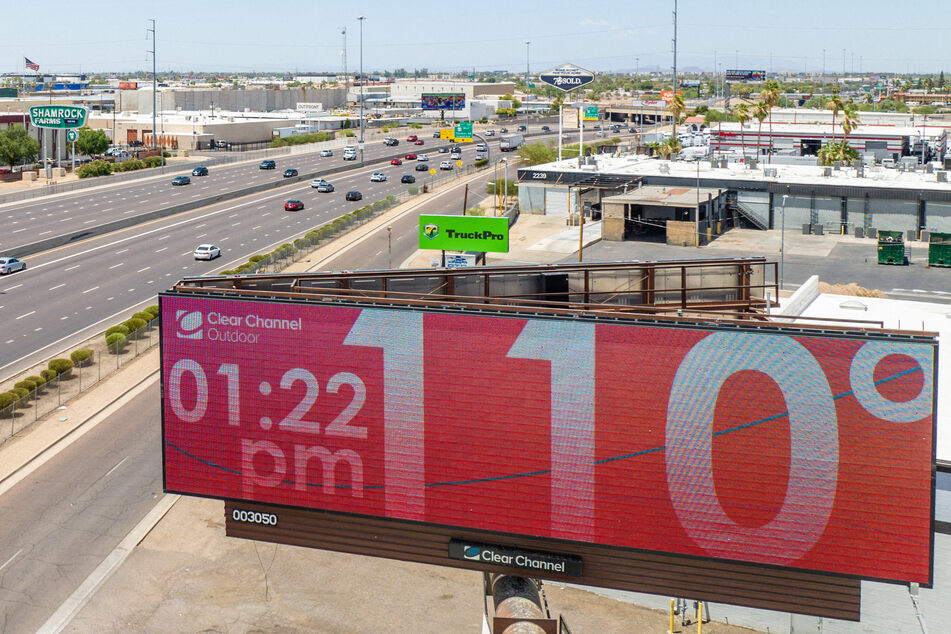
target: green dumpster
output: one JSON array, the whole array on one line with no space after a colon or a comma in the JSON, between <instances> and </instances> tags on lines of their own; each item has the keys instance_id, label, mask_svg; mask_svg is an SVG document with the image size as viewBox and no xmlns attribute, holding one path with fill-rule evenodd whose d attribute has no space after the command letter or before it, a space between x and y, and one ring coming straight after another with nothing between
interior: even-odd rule
<instances>
[{"instance_id":1,"label":"green dumpster","mask_svg":"<svg viewBox=\"0 0 951 634\"><path fill-rule=\"evenodd\" d=\"M902 231L890 231L880 230L878 233L878 264L906 265L906 263Z\"/></svg>"},{"instance_id":2,"label":"green dumpster","mask_svg":"<svg viewBox=\"0 0 951 634\"><path fill-rule=\"evenodd\" d=\"M936 233L934 232L930 234L929 249L929 266L938 267L951 267L951 234L947 233Z\"/></svg>"}]
</instances>

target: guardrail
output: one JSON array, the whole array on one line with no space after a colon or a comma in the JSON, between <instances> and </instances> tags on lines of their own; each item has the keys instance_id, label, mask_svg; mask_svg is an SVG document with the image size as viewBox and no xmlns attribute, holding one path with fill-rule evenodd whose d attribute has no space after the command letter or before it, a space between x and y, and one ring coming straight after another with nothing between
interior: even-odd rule
<instances>
[{"instance_id":1,"label":"guardrail","mask_svg":"<svg viewBox=\"0 0 951 634\"><path fill-rule=\"evenodd\" d=\"M93 351L88 361L76 364L69 372L59 374L8 406L0 408L0 445L41 418L106 379L123 366L153 348L159 341L158 319L156 319L127 335L125 342L114 347L106 344L103 333L98 333L72 350L87 349ZM248 274L279 271L371 220L391 208L414 197L426 189L435 188L486 169L469 166L431 177L429 183L420 183L418 193L413 195L406 191L366 205L364 213L352 212L342 217L347 220L333 219L287 240L289 246L277 249L256 262L254 268L244 271ZM0 383L0 395L30 376L40 376L44 369L49 369L47 361ZM322 228L329 228L318 235L309 235ZM62 351L62 358L69 358L69 351Z\"/></svg>"}]
</instances>

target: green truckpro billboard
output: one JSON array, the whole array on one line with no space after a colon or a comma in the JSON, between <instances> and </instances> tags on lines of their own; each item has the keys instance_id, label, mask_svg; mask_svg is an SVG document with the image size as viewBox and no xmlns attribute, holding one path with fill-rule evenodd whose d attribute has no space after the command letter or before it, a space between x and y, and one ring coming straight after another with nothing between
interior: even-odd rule
<instances>
[{"instance_id":1,"label":"green truckpro billboard","mask_svg":"<svg viewBox=\"0 0 951 634\"><path fill-rule=\"evenodd\" d=\"M489 252L509 252L509 227L507 217L454 216L448 215L419 215L419 249Z\"/></svg>"}]
</instances>

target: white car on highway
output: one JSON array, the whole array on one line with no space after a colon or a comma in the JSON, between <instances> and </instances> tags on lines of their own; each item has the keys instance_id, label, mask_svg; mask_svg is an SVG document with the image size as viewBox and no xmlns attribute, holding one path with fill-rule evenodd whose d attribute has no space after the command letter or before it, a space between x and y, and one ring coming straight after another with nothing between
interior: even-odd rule
<instances>
[{"instance_id":1,"label":"white car on highway","mask_svg":"<svg viewBox=\"0 0 951 634\"><path fill-rule=\"evenodd\" d=\"M18 271L24 270L27 267L25 262L14 257L0 257L0 274L9 274Z\"/></svg>"},{"instance_id":2,"label":"white car on highway","mask_svg":"<svg viewBox=\"0 0 951 634\"><path fill-rule=\"evenodd\" d=\"M217 246L210 244L200 244L195 250L193 255L195 260L211 260L221 256L221 251Z\"/></svg>"},{"instance_id":3,"label":"white car on highway","mask_svg":"<svg viewBox=\"0 0 951 634\"><path fill-rule=\"evenodd\" d=\"M319 155L322 157L328 157L333 156L333 151L330 149L324 149L320 151Z\"/></svg>"},{"instance_id":4,"label":"white car on highway","mask_svg":"<svg viewBox=\"0 0 951 634\"><path fill-rule=\"evenodd\" d=\"M372 182L384 182L388 179L385 173L379 172L375 172L371 175L370 180Z\"/></svg>"},{"instance_id":5,"label":"white car on highway","mask_svg":"<svg viewBox=\"0 0 951 634\"><path fill-rule=\"evenodd\" d=\"M427 154L419 154L417 158L418 161L422 161L423 162L428 161L430 160Z\"/></svg>"}]
</instances>

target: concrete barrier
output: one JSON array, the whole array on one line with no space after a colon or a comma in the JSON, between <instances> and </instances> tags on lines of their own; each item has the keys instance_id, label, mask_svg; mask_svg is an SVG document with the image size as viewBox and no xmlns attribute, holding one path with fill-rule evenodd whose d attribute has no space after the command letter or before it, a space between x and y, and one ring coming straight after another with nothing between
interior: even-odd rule
<instances>
[{"instance_id":1,"label":"concrete barrier","mask_svg":"<svg viewBox=\"0 0 951 634\"><path fill-rule=\"evenodd\" d=\"M797 290L794 294L784 301L779 309L773 312L775 314L793 316L798 316L818 297L819 293L818 285L819 279L817 275L813 275L803 284Z\"/></svg>"}]
</instances>

